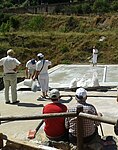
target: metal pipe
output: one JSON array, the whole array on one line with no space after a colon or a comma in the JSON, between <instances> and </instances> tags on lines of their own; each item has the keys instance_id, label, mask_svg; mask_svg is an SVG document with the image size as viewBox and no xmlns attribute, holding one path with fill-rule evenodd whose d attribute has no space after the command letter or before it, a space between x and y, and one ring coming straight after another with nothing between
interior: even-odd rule
<instances>
[{"instance_id":1,"label":"metal pipe","mask_svg":"<svg viewBox=\"0 0 118 150\"><path fill-rule=\"evenodd\" d=\"M118 101L118 85L117 87L117 103Z\"/></svg>"},{"instance_id":2,"label":"metal pipe","mask_svg":"<svg viewBox=\"0 0 118 150\"><path fill-rule=\"evenodd\" d=\"M107 69L107 66L105 66L103 76L103 83L106 82Z\"/></svg>"},{"instance_id":3,"label":"metal pipe","mask_svg":"<svg viewBox=\"0 0 118 150\"><path fill-rule=\"evenodd\" d=\"M87 97L107 97L116 98L118 96L114 95L87 95ZM75 97L75 95L62 95L59 97Z\"/></svg>"},{"instance_id":4,"label":"metal pipe","mask_svg":"<svg viewBox=\"0 0 118 150\"><path fill-rule=\"evenodd\" d=\"M90 87L86 87L84 88L88 91L92 91L103 90L107 89L106 90L113 88L116 88L118 86L113 85L115 86L108 85L110 86L104 86ZM56 88L57 89L60 91L74 91L79 88L81 87L70 88L68 87L59 87L61 88ZM50 87L49 89L51 90L54 89L54 88Z\"/></svg>"}]
</instances>

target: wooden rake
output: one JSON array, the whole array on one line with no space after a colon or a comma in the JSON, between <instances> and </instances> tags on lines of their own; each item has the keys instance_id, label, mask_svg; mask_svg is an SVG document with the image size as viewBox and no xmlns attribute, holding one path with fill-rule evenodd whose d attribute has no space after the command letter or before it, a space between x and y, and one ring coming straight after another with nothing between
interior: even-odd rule
<instances>
[{"instance_id":1,"label":"wooden rake","mask_svg":"<svg viewBox=\"0 0 118 150\"><path fill-rule=\"evenodd\" d=\"M37 129L29 130L28 135L29 140L30 139L34 139L36 134L44 122L44 120L42 120L38 125L36 128Z\"/></svg>"}]
</instances>

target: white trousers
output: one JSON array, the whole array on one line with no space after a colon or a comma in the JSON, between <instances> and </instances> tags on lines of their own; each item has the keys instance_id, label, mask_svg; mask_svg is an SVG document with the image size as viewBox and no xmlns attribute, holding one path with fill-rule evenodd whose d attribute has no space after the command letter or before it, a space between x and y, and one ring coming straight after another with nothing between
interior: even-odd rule
<instances>
[{"instance_id":1,"label":"white trousers","mask_svg":"<svg viewBox=\"0 0 118 150\"><path fill-rule=\"evenodd\" d=\"M93 61L92 59L93 63L93 64L97 64L97 54L93 54Z\"/></svg>"},{"instance_id":2,"label":"white trousers","mask_svg":"<svg viewBox=\"0 0 118 150\"><path fill-rule=\"evenodd\" d=\"M17 74L4 74L3 78L5 90L5 98L6 102L10 101L9 98L9 89L11 85L11 92L12 102L16 102L17 100Z\"/></svg>"},{"instance_id":3,"label":"white trousers","mask_svg":"<svg viewBox=\"0 0 118 150\"><path fill-rule=\"evenodd\" d=\"M49 87L49 75L47 74L39 74L38 79L39 83L41 87L41 91L44 92L48 91Z\"/></svg>"}]
</instances>

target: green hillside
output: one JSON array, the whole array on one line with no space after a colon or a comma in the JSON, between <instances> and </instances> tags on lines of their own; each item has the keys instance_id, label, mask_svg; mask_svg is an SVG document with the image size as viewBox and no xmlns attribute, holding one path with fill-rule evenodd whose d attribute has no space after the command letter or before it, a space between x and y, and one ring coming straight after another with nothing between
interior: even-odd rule
<instances>
[{"instance_id":1,"label":"green hillside","mask_svg":"<svg viewBox=\"0 0 118 150\"><path fill-rule=\"evenodd\" d=\"M10 48L15 49L17 58L22 62L24 68L27 60L33 57L37 58L36 57L37 53L42 52L45 56L45 58L51 60L53 65L54 66L58 64L65 63L65 64L80 63L89 64L89 58L92 54L92 45L96 45L99 51L98 63L103 64L118 64L118 13L111 14L95 15L89 15L77 16L73 15L69 16L65 15L35 15L27 14L21 15L1 14L0 18L3 18L0 22L0 58L6 55L6 51Z\"/></svg>"}]
</instances>

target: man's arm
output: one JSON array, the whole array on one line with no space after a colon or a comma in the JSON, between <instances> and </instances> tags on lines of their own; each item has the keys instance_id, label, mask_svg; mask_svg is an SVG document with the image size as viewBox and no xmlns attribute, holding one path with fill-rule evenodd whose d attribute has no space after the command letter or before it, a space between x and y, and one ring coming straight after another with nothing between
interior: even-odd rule
<instances>
[{"instance_id":1,"label":"man's arm","mask_svg":"<svg viewBox=\"0 0 118 150\"><path fill-rule=\"evenodd\" d=\"M96 115L101 117L102 115L102 113L97 112L96 108L92 105L90 105L90 109L88 111L89 114ZM98 121L94 121L95 125L96 126L98 126L102 123Z\"/></svg>"},{"instance_id":2,"label":"man's arm","mask_svg":"<svg viewBox=\"0 0 118 150\"><path fill-rule=\"evenodd\" d=\"M15 69L13 69L16 73L21 65L20 63L19 65L14 68Z\"/></svg>"},{"instance_id":3,"label":"man's arm","mask_svg":"<svg viewBox=\"0 0 118 150\"><path fill-rule=\"evenodd\" d=\"M27 66L25 70L26 78L28 78L28 70Z\"/></svg>"},{"instance_id":4,"label":"man's arm","mask_svg":"<svg viewBox=\"0 0 118 150\"><path fill-rule=\"evenodd\" d=\"M32 78L32 80L35 75L36 73L36 69L33 73Z\"/></svg>"},{"instance_id":5,"label":"man's arm","mask_svg":"<svg viewBox=\"0 0 118 150\"><path fill-rule=\"evenodd\" d=\"M39 71L35 71L35 76L34 74L33 80L37 79L38 76L40 72Z\"/></svg>"}]
</instances>

